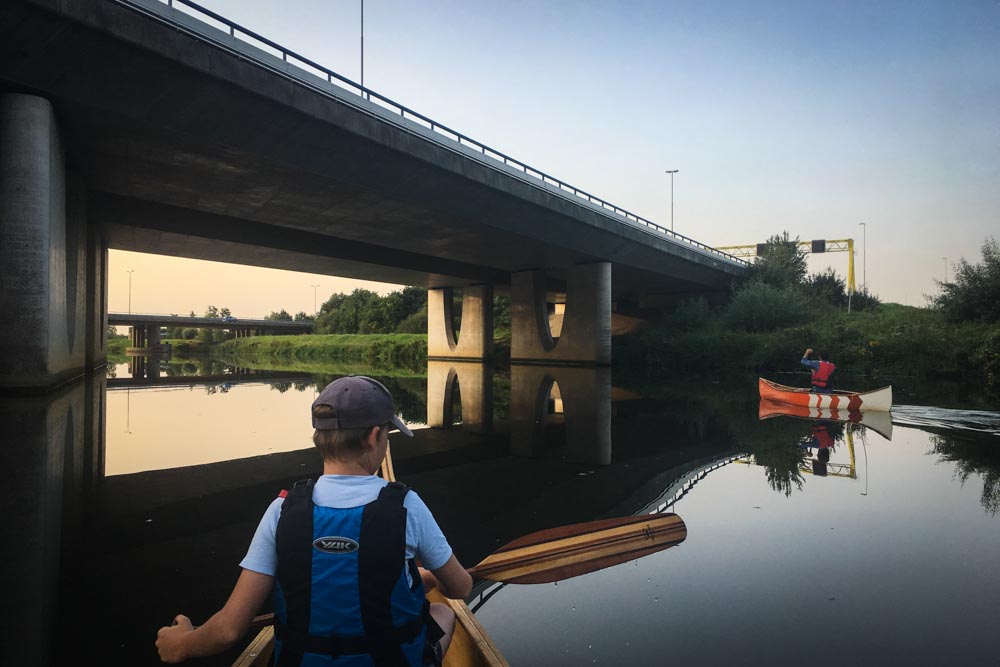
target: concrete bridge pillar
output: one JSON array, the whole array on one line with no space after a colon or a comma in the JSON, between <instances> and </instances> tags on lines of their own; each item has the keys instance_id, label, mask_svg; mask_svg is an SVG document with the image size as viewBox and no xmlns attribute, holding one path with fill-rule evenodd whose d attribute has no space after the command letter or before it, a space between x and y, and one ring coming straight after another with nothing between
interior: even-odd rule
<instances>
[{"instance_id":1,"label":"concrete bridge pillar","mask_svg":"<svg viewBox=\"0 0 1000 667\"><path fill-rule=\"evenodd\" d=\"M68 174L59 129L51 104L43 98L22 94L0 95L0 288L0 307L8 319L0 333L0 388L49 388L83 373L89 362L95 366L105 362L105 331L106 247L98 237L88 237L85 187L79 175ZM100 296L88 296L88 287L99 291Z\"/></svg>"},{"instance_id":2,"label":"concrete bridge pillar","mask_svg":"<svg viewBox=\"0 0 1000 667\"><path fill-rule=\"evenodd\" d=\"M491 285L477 285L463 288L460 334L457 339L454 332L452 314L453 288L428 289L428 357L448 359L485 359L493 353L493 289Z\"/></svg>"},{"instance_id":3,"label":"concrete bridge pillar","mask_svg":"<svg viewBox=\"0 0 1000 667\"><path fill-rule=\"evenodd\" d=\"M606 365L611 363L611 264L606 262L574 266L567 271L566 300L563 322L558 338L554 338L549 327L546 297L545 273L539 270L516 273L512 275L511 290L511 361L596 365Z\"/></svg>"},{"instance_id":4,"label":"concrete bridge pillar","mask_svg":"<svg viewBox=\"0 0 1000 667\"><path fill-rule=\"evenodd\" d=\"M493 369L488 364L466 361L429 360L427 379L427 425L433 428L450 428L453 420L452 408L453 402L453 394L456 378L460 397L462 424L464 430L484 433L492 431L493 421Z\"/></svg>"},{"instance_id":5,"label":"concrete bridge pillar","mask_svg":"<svg viewBox=\"0 0 1000 667\"><path fill-rule=\"evenodd\" d=\"M587 367L562 365L544 366L533 364L511 364L510 432L511 453L518 456L540 457L548 449L546 431L549 426L561 422L565 425L565 459L570 461L604 466L611 462L611 370L609 366Z\"/></svg>"},{"instance_id":6,"label":"concrete bridge pillar","mask_svg":"<svg viewBox=\"0 0 1000 667\"><path fill-rule=\"evenodd\" d=\"M148 334L147 341L147 347L150 349L158 349L161 344L161 327L157 324L152 325L148 325L147 330Z\"/></svg>"}]
</instances>

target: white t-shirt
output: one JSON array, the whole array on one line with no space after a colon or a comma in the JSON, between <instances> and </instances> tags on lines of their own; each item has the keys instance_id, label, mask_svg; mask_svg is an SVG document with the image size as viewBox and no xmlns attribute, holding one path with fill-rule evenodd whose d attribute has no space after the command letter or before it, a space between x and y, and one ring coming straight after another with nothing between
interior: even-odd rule
<instances>
[{"instance_id":1,"label":"white t-shirt","mask_svg":"<svg viewBox=\"0 0 1000 667\"><path fill-rule=\"evenodd\" d=\"M409 560L418 557L422 566L433 571L443 566L452 555L452 549L428 508L412 488L404 498L404 506L407 510L405 559ZM377 476L335 475L322 475L313 487L313 502L317 505L343 509L363 506L375 500L387 481ZM276 540L276 531L284 498L278 497L266 510L258 526L247 554L240 564L242 568L275 577L277 563Z\"/></svg>"}]
</instances>

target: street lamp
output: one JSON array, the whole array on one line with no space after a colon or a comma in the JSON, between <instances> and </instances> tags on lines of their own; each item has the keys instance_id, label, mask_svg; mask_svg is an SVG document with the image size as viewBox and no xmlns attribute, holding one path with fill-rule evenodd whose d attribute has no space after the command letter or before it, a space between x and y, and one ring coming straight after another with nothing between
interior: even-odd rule
<instances>
[{"instance_id":1,"label":"street lamp","mask_svg":"<svg viewBox=\"0 0 1000 667\"><path fill-rule=\"evenodd\" d=\"M132 273L135 271L130 269L126 271L129 275L128 298L128 314L131 314L131 295L132 277Z\"/></svg>"},{"instance_id":2,"label":"street lamp","mask_svg":"<svg viewBox=\"0 0 1000 667\"><path fill-rule=\"evenodd\" d=\"M665 174L666 173L670 175L671 187L671 214L670 218L671 222L671 231L675 230L674 229L674 175L680 171L675 169L676 170L666 170Z\"/></svg>"},{"instance_id":3,"label":"street lamp","mask_svg":"<svg viewBox=\"0 0 1000 667\"><path fill-rule=\"evenodd\" d=\"M946 257L945 257L940 258L944 261L944 283L947 284L948 282L948 261Z\"/></svg>"},{"instance_id":4,"label":"street lamp","mask_svg":"<svg viewBox=\"0 0 1000 667\"><path fill-rule=\"evenodd\" d=\"M863 276L862 280L863 288L867 294L866 269L866 253L867 249L866 236L866 222L862 222L858 225L863 227Z\"/></svg>"},{"instance_id":5,"label":"street lamp","mask_svg":"<svg viewBox=\"0 0 1000 667\"><path fill-rule=\"evenodd\" d=\"M317 305L316 296L316 290L320 285L316 284L310 286L313 287L314 291L314 318L317 312L317 308L316 303Z\"/></svg>"},{"instance_id":6,"label":"street lamp","mask_svg":"<svg viewBox=\"0 0 1000 667\"><path fill-rule=\"evenodd\" d=\"M361 59L360 57L361 65L361 86L364 90L364 0L361 0L360 5L361 9L360 14L361 18L360 23L360 43Z\"/></svg>"}]
</instances>

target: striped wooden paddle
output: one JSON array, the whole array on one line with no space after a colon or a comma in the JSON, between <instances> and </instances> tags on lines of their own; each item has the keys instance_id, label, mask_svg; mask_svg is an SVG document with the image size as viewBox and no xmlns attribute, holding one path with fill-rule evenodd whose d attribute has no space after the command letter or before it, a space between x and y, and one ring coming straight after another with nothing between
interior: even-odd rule
<instances>
[{"instance_id":1,"label":"striped wooden paddle","mask_svg":"<svg viewBox=\"0 0 1000 667\"><path fill-rule=\"evenodd\" d=\"M666 513L599 520L539 531L519 538L505 545L467 571L475 577L499 582L529 584L554 582L592 572L644 556L677 545L686 538L687 532L683 520L675 514Z\"/></svg>"}]
</instances>

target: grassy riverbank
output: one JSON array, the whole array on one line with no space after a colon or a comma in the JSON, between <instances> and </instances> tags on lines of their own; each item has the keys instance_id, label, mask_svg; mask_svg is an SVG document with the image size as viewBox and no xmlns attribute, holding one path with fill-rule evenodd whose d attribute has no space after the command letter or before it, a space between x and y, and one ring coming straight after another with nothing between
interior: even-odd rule
<instances>
[{"instance_id":1,"label":"grassy riverbank","mask_svg":"<svg viewBox=\"0 0 1000 667\"><path fill-rule=\"evenodd\" d=\"M806 347L828 350L839 371L876 378L882 375L902 375L926 379L958 378L1000 389L1000 330L994 325L983 323L949 323L939 311L896 304L883 304L862 312L828 312L805 324L763 332L734 330L721 318L710 317L696 323L667 320L660 326L615 340L614 354L615 366L630 371L695 375L706 371L718 377L720 371L786 372L801 370L798 359Z\"/></svg>"}]
</instances>

